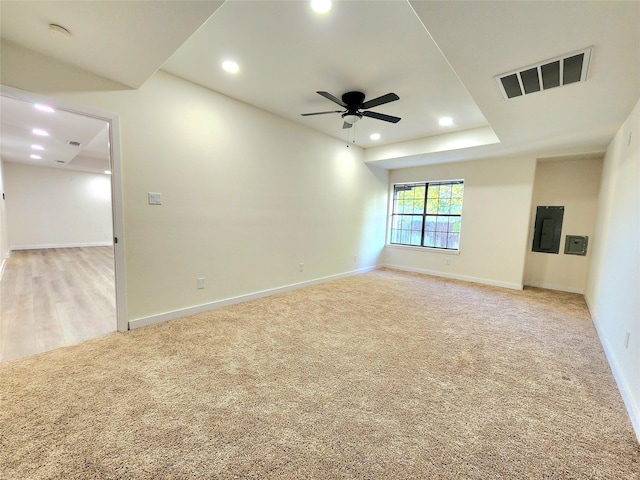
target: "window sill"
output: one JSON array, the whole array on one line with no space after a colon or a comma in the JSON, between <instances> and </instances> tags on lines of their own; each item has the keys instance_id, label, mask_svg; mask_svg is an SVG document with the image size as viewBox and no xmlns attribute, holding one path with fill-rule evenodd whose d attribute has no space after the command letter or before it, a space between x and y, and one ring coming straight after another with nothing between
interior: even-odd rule
<instances>
[{"instance_id":1,"label":"window sill","mask_svg":"<svg viewBox=\"0 0 640 480\"><path fill-rule=\"evenodd\" d=\"M433 253L449 255L459 255L461 250L448 250L435 248L414 246L394 244L387 243L386 248L396 249L403 250L411 250L416 251Z\"/></svg>"}]
</instances>

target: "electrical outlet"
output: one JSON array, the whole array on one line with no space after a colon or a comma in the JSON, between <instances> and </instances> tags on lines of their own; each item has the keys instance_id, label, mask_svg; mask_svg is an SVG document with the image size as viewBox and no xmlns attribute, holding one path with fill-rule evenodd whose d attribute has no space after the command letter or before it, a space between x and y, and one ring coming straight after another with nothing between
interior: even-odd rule
<instances>
[{"instance_id":1,"label":"electrical outlet","mask_svg":"<svg viewBox=\"0 0 640 480\"><path fill-rule=\"evenodd\" d=\"M449 258L445 258L445 263L446 265L450 265L451 261L451 259Z\"/></svg>"},{"instance_id":2,"label":"electrical outlet","mask_svg":"<svg viewBox=\"0 0 640 480\"><path fill-rule=\"evenodd\" d=\"M356 255L354 255L353 258L354 263L357 263L358 259L358 256Z\"/></svg>"},{"instance_id":3,"label":"electrical outlet","mask_svg":"<svg viewBox=\"0 0 640 480\"><path fill-rule=\"evenodd\" d=\"M199 289L203 289L205 288L204 284L205 282L205 278L198 278L197 281L197 288Z\"/></svg>"},{"instance_id":4,"label":"electrical outlet","mask_svg":"<svg viewBox=\"0 0 640 480\"><path fill-rule=\"evenodd\" d=\"M625 349L628 349L630 337L630 332L626 332L625 337Z\"/></svg>"},{"instance_id":5,"label":"electrical outlet","mask_svg":"<svg viewBox=\"0 0 640 480\"><path fill-rule=\"evenodd\" d=\"M304 263L299 263L299 271L302 272L304 271Z\"/></svg>"}]
</instances>

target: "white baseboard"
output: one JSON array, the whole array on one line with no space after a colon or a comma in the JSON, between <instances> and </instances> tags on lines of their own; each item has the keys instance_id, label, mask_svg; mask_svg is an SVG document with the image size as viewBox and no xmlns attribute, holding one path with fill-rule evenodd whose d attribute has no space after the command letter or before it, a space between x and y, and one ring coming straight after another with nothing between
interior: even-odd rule
<instances>
[{"instance_id":1,"label":"white baseboard","mask_svg":"<svg viewBox=\"0 0 640 480\"><path fill-rule=\"evenodd\" d=\"M108 241L106 242L80 243L58 244L48 244L26 245L12 245L10 250L31 250L40 249L63 248L71 248L90 247L94 247L113 246L113 241Z\"/></svg>"},{"instance_id":2,"label":"white baseboard","mask_svg":"<svg viewBox=\"0 0 640 480\"><path fill-rule=\"evenodd\" d=\"M580 294L584 295L584 289L579 289L572 287L567 287L562 285L554 284L550 284L542 282L532 282L526 281L523 283L527 286L538 288L553 290Z\"/></svg>"},{"instance_id":3,"label":"white baseboard","mask_svg":"<svg viewBox=\"0 0 640 480\"><path fill-rule=\"evenodd\" d=\"M523 284L518 284L505 282L501 282L488 279L453 274L449 274L445 272L437 271L433 271L422 269L390 264L385 264L384 267L399 270L447 278L488 285L506 288L516 290L523 290Z\"/></svg>"},{"instance_id":4,"label":"white baseboard","mask_svg":"<svg viewBox=\"0 0 640 480\"><path fill-rule=\"evenodd\" d=\"M199 313L213 310L236 304L261 298L309 286L360 274L369 272L379 268L382 266L371 266L343 273L279 287L220 300L195 306L131 320L129 322L129 329L131 330L163 322L180 318Z\"/></svg>"},{"instance_id":5,"label":"white baseboard","mask_svg":"<svg viewBox=\"0 0 640 480\"><path fill-rule=\"evenodd\" d=\"M602 328L595 311L591 306L587 297L585 295L585 299L589 311L596 331L613 374L615 380L631 421L638 443L640 443L640 399L634 399L625 377L620 368L613 353L614 351L609 342Z\"/></svg>"}]
</instances>

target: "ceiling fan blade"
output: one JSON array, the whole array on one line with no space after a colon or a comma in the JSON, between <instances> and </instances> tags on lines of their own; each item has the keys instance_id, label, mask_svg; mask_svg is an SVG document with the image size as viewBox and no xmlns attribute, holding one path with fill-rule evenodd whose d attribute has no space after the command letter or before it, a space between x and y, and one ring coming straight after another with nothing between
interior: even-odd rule
<instances>
[{"instance_id":1,"label":"ceiling fan blade","mask_svg":"<svg viewBox=\"0 0 640 480\"><path fill-rule=\"evenodd\" d=\"M399 96L394 93L388 93L388 94L378 97L363 103L360 107L360 109L367 109L387 103L394 101L399 100Z\"/></svg>"},{"instance_id":2,"label":"ceiling fan blade","mask_svg":"<svg viewBox=\"0 0 640 480\"><path fill-rule=\"evenodd\" d=\"M302 116L307 116L318 115L334 113L342 113L342 111L325 111L323 112L304 113L300 115Z\"/></svg>"},{"instance_id":3,"label":"ceiling fan blade","mask_svg":"<svg viewBox=\"0 0 640 480\"><path fill-rule=\"evenodd\" d=\"M342 129L343 128L344 129L352 128L353 125L347 122L345 122L344 121Z\"/></svg>"},{"instance_id":4,"label":"ceiling fan blade","mask_svg":"<svg viewBox=\"0 0 640 480\"><path fill-rule=\"evenodd\" d=\"M397 123L402 119L399 117L397 117L369 111L364 111L366 112L362 112L362 115L368 117L376 119L393 123Z\"/></svg>"},{"instance_id":5,"label":"ceiling fan blade","mask_svg":"<svg viewBox=\"0 0 640 480\"><path fill-rule=\"evenodd\" d=\"M326 98L341 106L345 108L347 108L347 106L343 101L329 93L325 91L317 91L317 93Z\"/></svg>"}]
</instances>

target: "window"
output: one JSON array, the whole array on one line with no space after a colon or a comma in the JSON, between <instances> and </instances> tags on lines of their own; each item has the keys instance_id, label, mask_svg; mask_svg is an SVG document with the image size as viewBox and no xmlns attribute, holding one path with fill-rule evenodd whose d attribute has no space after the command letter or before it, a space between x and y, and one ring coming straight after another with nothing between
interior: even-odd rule
<instances>
[{"instance_id":1,"label":"window","mask_svg":"<svg viewBox=\"0 0 640 480\"><path fill-rule=\"evenodd\" d=\"M430 182L411 184L399 184L394 186L394 191L390 243L395 244L417 246L450 250L459 250L462 204L464 185L462 180L451 181Z\"/></svg>"}]
</instances>

